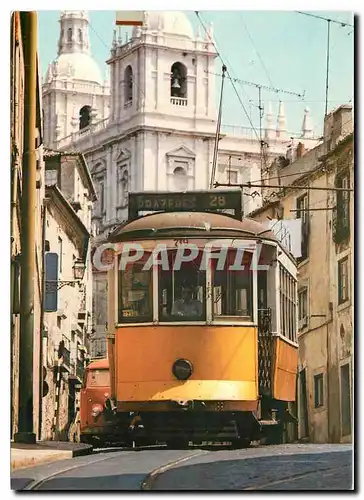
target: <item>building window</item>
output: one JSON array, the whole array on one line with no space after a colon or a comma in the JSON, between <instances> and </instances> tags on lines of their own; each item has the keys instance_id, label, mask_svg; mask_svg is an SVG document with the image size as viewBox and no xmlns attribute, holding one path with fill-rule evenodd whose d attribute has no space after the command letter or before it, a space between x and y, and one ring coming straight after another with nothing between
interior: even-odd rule
<instances>
[{"instance_id":1,"label":"building window","mask_svg":"<svg viewBox=\"0 0 364 500\"><path fill-rule=\"evenodd\" d=\"M341 432L342 436L346 436L351 434L351 402L350 379L350 364L346 364L341 367L341 428Z\"/></svg>"},{"instance_id":2,"label":"building window","mask_svg":"<svg viewBox=\"0 0 364 500\"><path fill-rule=\"evenodd\" d=\"M176 190L179 191L183 191L187 189L188 187L188 181L187 174L185 168L179 166L174 169L173 173L174 179L174 185Z\"/></svg>"},{"instance_id":3,"label":"building window","mask_svg":"<svg viewBox=\"0 0 364 500\"><path fill-rule=\"evenodd\" d=\"M119 167L118 172L118 207L125 207L129 204L128 203L129 181L128 172L125 167Z\"/></svg>"},{"instance_id":4,"label":"building window","mask_svg":"<svg viewBox=\"0 0 364 500\"><path fill-rule=\"evenodd\" d=\"M335 242L339 243L344 240L349 236L350 232L350 191L336 191L336 208L333 214L333 234ZM348 171L340 174L337 178L335 183L337 188L344 189L350 189L350 179Z\"/></svg>"},{"instance_id":5,"label":"building window","mask_svg":"<svg viewBox=\"0 0 364 500\"><path fill-rule=\"evenodd\" d=\"M238 182L238 172L236 171L231 170L227 170L227 182L230 184L237 184Z\"/></svg>"},{"instance_id":6,"label":"building window","mask_svg":"<svg viewBox=\"0 0 364 500\"><path fill-rule=\"evenodd\" d=\"M90 125L91 119L91 106L84 106L80 109L79 120L79 128L80 130Z\"/></svg>"},{"instance_id":7,"label":"building window","mask_svg":"<svg viewBox=\"0 0 364 500\"><path fill-rule=\"evenodd\" d=\"M297 199L297 213L296 217L302 220L302 225L301 232L302 236L301 245L301 256L299 260L305 260L308 256L309 231L308 195L306 194Z\"/></svg>"},{"instance_id":8,"label":"building window","mask_svg":"<svg viewBox=\"0 0 364 500\"><path fill-rule=\"evenodd\" d=\"M63 242L61 237L58 237L58 246L59 264L59 272L62 273L63 254Z\"/></svg>"},{"instance_id":9,"label":"building window","mask_svg":"<svg viewBox=\"0 0 364 500\"><path fill-rule=\"evenodd\" d=\"M83 43L83 34L82 29L79 29L78 32L78 37L79 43Z\"/></svg>"},{"instance_id":10,"label":"building window","mask_svg":"<svg viewBox=\"0 0 364 500\"><path fill-rule=\"evenodd\" d=\"M280 326L281 334L292 341L296 341L296 296L297 284L293 277L288 273L284 267L281 264L279 268L280 270L280 312L281 324Z\"/></svg>"},{"instance_id":11,"label":"building window","mask_svg":"<svg viewBox=\"0 0 364 500\"><path fill-rule=\"evenodd\" d=\"M187 71L186 66L179 62L177 62L172 65L171 70L171 85L170 92L171 98L177 98L176 102L172 101L172 103L177 103L178 99L187 99L187 81L186 79L187 75Z\"/></svg>"},{"instance_id":12,"label":"building window","mask_svg":"<svg viewBox=\"0 0 364 500\"><path fill-rule=\"evenodd\" d=\"M72 42L72 30L70 27L67 31L67 42Z\"/></svg>"},{"instance_id":13,"label":"building window","mask_svg":"<svg viewBox=\"0 0 364 500\"><path fill-rule=\"evenodd\" d=\"M324 390L323 377L323 373L319 374L314 376L314 392L315 408L318 408L324 406Z\"/></svg>"},{"instance_id":14,"label":"building window","mask_svg":"<svg viewBox=\"0 0 364 500\"><path fill-rule=\"evenodd\" d=\"M129 64L126 69L124 75L124 87L125 91L124 98L124 106L127 107L131 105L132 104L133 96L133 74L131 66Z\"/></svg>"},{"instance_id":15,"label":"building window","mask_svg":"<svg viewBox=\"0 0 364 500\"><path fill-rule=\"evenodd\" d=\"M101 215L105 213L105 184L103 178L99 183L99 201L100 211Z\"/></svg>"},{"instance_id":16,"label":"building window","mask_svg":"<svg viewBox=\"0 0 364 500\"><path fill-rule=\"evenodd\" d=\"M308 289L304 288L298 291L298 302L299 314L298 318L299 322L299 329L301 329L307 326L308 322Z\"/></svg>"},{"instance_id":17,"label":"building window","mask_svg":"<svg viewBox=\"0 0 364 500\"><path fill-rule=\"evenodd\" d=\"M338 301L340 305L345 302L349 299L348 272L348 257L346 257L338 262Z\"/></svg>"}]
</instances>

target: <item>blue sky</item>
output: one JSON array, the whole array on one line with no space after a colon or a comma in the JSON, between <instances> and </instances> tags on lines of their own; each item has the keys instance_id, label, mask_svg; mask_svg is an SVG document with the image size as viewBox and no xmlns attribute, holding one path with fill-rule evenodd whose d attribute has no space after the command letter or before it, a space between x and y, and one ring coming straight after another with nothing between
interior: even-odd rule
<instances>
[{"instance_id":1,"label":"blue sky","mask_svg":"<svg viewBox=\"0 0 364 500\"><path fill-rule=\"evenodd\" d=\"M284 101L287 120L287 129L292 132L299 132L302 123L304 108L309 107L316 134L321 135L325 105L327 22L290 11L201 11L200 15L205 24L213 21L215 42L232 76L244 80L301 94L305 91L305 101L294 95L262 91L264 103L271 101L274 114L277 115L278 99ZM348 103L354 96L354 41L353 28L331 23L330 49L329 110L342 103ZM115 18L115 11L89 11L92 54L105 73L106 67L105 62L109 55ZM59 19L60 11L39 11L39 46L43 76L49 63L56 57L59 32ZM245 126L250 126L249 122L230 82L228 80L224 92L223 123ZM258 90L250 86L235 84L241 99L255 127L259 127L258 102ZM317 14L353 25L353 13L341 11L322 11ZM199 21L194 12L188 11L187 15L196 31ZM215 71L220 72L221 63L217 58ZM218 78L217 85L216 100L218 100L220 82Z\"/></svg>"}]
</instances>

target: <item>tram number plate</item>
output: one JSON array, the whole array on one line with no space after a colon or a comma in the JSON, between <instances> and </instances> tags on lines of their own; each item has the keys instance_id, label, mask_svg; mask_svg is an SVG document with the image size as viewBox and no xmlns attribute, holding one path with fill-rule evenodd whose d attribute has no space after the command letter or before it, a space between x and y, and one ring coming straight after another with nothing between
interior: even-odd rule
<instances>
[{"instance_id":1,"label":"tram number plate","mask_svg":"<svg viewBox=\"0 0 364 500\"><path fill-rule=\"evenodd\" d=\"M187 239L177 239L175 240L174 240L176 248L177 247L183 245L188 244L189 240Z\"/></svg>"}]
</instances>

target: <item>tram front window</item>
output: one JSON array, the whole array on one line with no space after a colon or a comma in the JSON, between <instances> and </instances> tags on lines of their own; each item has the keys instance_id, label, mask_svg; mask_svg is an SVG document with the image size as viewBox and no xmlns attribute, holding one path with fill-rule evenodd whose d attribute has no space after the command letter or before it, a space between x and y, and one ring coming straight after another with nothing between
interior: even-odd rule
<instances>
[{"instance_id":1,"label":"tram front window","mask_svg":"<svg viewBox=\"0 0 364 500\"><path fill-rule=\"evenodd\" d=\"M159 314L160 321L205 321L205 298L206 276L205 271L200 270L200 257L191 262L184 262L179 266L175 265L176 255L177 251L170 251L168 254L168 270L161 269L159 275L159 295L160 299Z\"/></svg>"},{"instance_id":2,"label":"tram front window","mask_svg":"<svg viewBox=\"0 0 364 500\"><path fill-rule=\"evenodd\" d=\"M251 322L252 317L253 297L251 262L251 254L245 252L242 262L235 262L237 252L233 250L228 252L224 269L221 270L217 269L217 261L213 258L212 263L213 302L213 315L215 319L226 317L240 317ZM235 270L234 267L245 266L244 270Z\"/></svg>"},{"instance_id":3,"label":"tram front window","mask_svg":"<svg viewBox=\"0 0 364 500\"><path fill-rule=\"evenodd\" d=\"M146 261L147 257L135 263L130 263L125 270L119 270L119 298L118 302L119 306L118 311L119 323L131 322L148 322L153 320L152 282L152 269L148 270L143 269Z\"/></svg>"}]
</instances>

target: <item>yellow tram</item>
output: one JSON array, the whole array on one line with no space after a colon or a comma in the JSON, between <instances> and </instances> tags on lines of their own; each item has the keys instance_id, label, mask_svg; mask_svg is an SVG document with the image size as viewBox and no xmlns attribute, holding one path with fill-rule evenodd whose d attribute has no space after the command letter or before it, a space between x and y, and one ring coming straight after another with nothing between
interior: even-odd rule
<instances>
[{"instance_id":1,"label":"yellow tram","mask_svg":"<svg viewBox=\"0 0 364 500\"><path fill-rule=\"evenodd\" d=\"M116 255L108 273L108 346L113 404L120 416L128 412L136 416L137 428L148 440L162 442L179 447L192 443L229 441L238 445L246 445L266 432L278 442L282 439L289 403L295 401L297 368L296 269L295 260L279 243L273 233L259 223L241 216L241 191L204 192L172 193L134 193L129 195L129 220L118 227L110 236L108 245L112 245Z\"/></svg>"}]
</instances>

